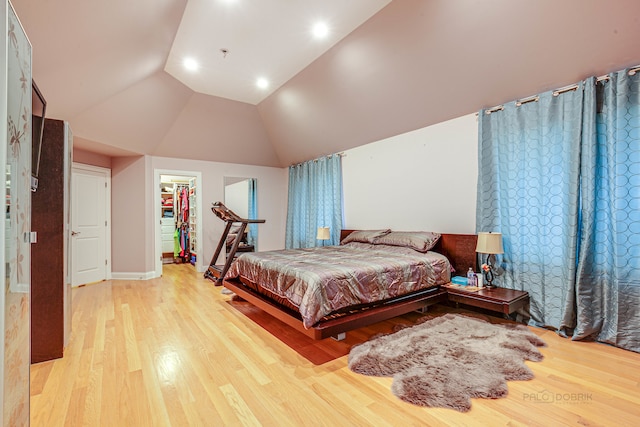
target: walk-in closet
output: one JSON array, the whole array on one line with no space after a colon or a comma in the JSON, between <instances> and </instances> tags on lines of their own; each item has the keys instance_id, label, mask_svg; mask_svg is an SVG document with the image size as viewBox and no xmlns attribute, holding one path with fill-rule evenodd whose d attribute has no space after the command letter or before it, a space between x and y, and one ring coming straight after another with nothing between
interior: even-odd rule
<instances>
[{"instance_id":1,"label":"walk-in closet","mask_svg":"<svg viewBox=\"0 0 640 427\"><path fill-rule=\"evenodd\" d=\"M172 263L190 263L195 266L197 258L196 247L197 238L196 227L197 221L196 198L197 191L196 184L196 177L186 176L160 175L160 215L162 258L163 264Z\"/></svg>"}]
</instances>

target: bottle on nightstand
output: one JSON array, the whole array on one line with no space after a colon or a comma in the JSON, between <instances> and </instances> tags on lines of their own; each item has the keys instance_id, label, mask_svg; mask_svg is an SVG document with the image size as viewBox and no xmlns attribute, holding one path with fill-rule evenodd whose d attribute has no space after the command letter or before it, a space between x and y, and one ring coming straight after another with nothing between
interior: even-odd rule
<instances>
[{"instance_id":1,"label":"bottle on nightstand","mask_svg":"<svg viewBox=\"0 0 640 427\"><path fill-rule=\"evenodd\" d=\"M470 267L467 273L468 285L469 286L475 287L477 284L477 277L475 273L471 267Z\"/></svg>"}]
</instances>

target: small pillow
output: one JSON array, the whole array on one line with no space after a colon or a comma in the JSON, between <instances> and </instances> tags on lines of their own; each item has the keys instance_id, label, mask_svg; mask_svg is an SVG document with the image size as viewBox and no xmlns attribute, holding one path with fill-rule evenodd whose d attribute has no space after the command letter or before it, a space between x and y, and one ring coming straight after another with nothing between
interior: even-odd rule
<instances>
[{"instance_id":1,"label":"small pillow","mask_svg":"<svg viewBox=\"0 0 640 427\"><path fill-rule=\"evenodd\" d=\"M387 234L391 232L390 228L383 230L365 230L355 231L346 236L341 242L341 244L345 244L351 242L374 243L376 239Z\"/></svg>"},{"instance_id":2,"label":"small pillow","mask_svg":"<svg viewBox=\"0 0 640 427\"><path fill-rule=\"evenodd\" d=\"M379 237L374 242L376 245L380 244L394 246L408 247L423 253L428 251L433 248L438 240L441 236L441 234L432 232L399 232L395 231Z\"/></svg>"}]
</instances>

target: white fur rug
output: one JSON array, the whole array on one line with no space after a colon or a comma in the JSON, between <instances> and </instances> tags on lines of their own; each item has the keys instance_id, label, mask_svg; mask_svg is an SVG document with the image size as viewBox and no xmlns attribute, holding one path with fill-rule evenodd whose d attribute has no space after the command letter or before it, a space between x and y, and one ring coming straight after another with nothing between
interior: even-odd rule
<instances>
[{"instance_id":1,"label":"white fur rug","mask_svg":"<svg viewBox=\"0 0 640 427\"><path fill-rule=\"evenodd\" d=\"M449 408L464 412L471 408L470 398L499 398L508 395L507 380L528 380L533 378L532 371L525 365L524 360L540 361L543 357L537 348L546 344L523 324L492 324L483 320L458 314L446 314L391 334L374 338L351 349L348 360L350 370L364 375L393 377L392 392L402 400L420 406Z\"/></svg>"}]
</instances>

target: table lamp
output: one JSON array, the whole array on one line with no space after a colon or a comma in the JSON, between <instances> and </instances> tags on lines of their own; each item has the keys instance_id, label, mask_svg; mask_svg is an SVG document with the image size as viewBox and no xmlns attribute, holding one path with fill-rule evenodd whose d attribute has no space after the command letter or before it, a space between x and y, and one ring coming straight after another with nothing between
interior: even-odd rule
<instances>
[{"instance_id":1,"label":"table lamp","mask_svg":"<svg viewBox=\"0 0 640 427\"><path fill-rule=\"evenodd\" d=\"M322 246L324 246L324 241L330 239L330 231L329 227L318 227L317 232L317 240L321 240L322 242Z\"/></svg>"},{"instance_id":2,"label":"table lamp","mask_svg":"<svg viewBox=\"0 0 640 427\"><path fill-rule=\"evenodd\" d=\"M479 232L477 242L476 252L482 254L487 254L486 264L482 264L482 268L487 282L486 288L491 289L495 287L491 284L494 279L493 266L492 258L495 259L495 254L500 254L504 253L503 249L501 233L491 232Z\"/></svg>"}]
</instances>

